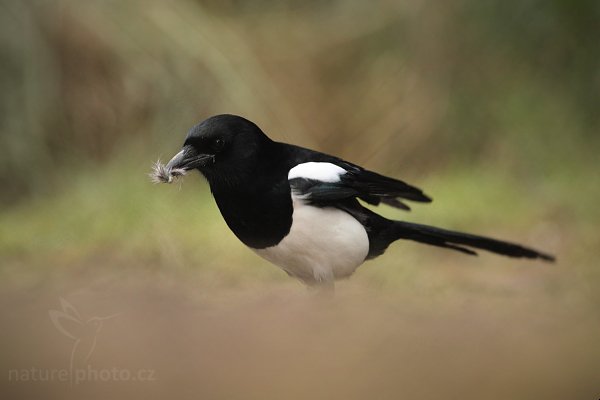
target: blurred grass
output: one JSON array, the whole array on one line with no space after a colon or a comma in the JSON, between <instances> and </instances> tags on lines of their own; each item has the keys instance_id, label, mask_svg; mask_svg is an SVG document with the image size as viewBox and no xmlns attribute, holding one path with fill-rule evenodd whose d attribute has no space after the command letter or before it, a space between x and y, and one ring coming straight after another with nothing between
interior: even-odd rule
<instances>
[{"instance_id":1,"label":"blurred grass","mask_svg":"<svg viewBox=\"0 0 600 400\"><path fill-rule=\"evenodd\" d=\"M197 120L215 113L230 112L247 116L277 138L329 151L391 171L440 169L452 163L497 165L520 173L536 168L539 175L548 167L592 162L598 149L599 51L592 38L597 36L598 4L584 0L571 7L566 0L506 2L480 2L457 0L446 2L379 2L376 7L350 2L312 2L302 6L286 2L243 3L182 0L170 3L158 1L50 2L4 0L0 35L2 64L2 121L0 181L4 189L0 200L10 203L24 196L48 192L61 177L61 168L78 168L83 161L101 165L119 153L123 141L133 140L150 155L176 141Z\"/></svg>"},{"instance_id":2,"label":"blurred grass","mask_svg":"<svg viewBox=\"0 0 600 400\"><path fill-rule=\"evenodd\" d=\"M105 168L76 171L64 177L69 180L55 195L27 201L0 214L0 250L3 255L2 281L34 286L42 281L90 268L129 268L153 271L168 271L188 277L194 275L199 282L228 286L243 282L280 281L289 279L285 274L259 258L239 243L223 222L204 180L196 173L170 186L150 184L147 174L150 164L146 159L124 159L114 161ZM439 274L437 283L445 288L463 284L468 285L469 275L478 279L487 273L489 279L479 283L483 291L488 286L493 289L495 275L509 273L516 280L530 273L540 279L539 285L558 286L567 293L574 291L600 305L598 297L586 287L588 281L599 278L595 260L598 237L595 230L600 220L598 211L592 212L599 189L591 186L585 199L573 196L572 188L593 181L596 172L584 170L575 178L558 174L544 182L533 185L504 171L482 169L454 169L416 180L436 199L432 205L415 206L411 214L381 206L377 211L388 217L415 221L485 234L531 244L557 254L560 262L556 265L538 265L527 261L509 260L484 253L476 259L406 242L393 245L386 256L366 264L353 279L387 290L395 291L421 285L430 286L431 274ZM431 295L436 295L442 287L431 287ZM443 272L449 268L456 277ZM475 272L471 267L482 266Z\"/></svg>"}]
</instances>

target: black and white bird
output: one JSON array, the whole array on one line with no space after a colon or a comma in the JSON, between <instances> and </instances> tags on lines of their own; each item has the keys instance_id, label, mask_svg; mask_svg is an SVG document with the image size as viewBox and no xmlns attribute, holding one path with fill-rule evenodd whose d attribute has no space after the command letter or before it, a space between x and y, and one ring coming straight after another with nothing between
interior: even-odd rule
<instances>
[{"instance_id":1,"label":"black and white bird","mask_svg":"<svg viewBox=\"0 0 600 400\"><path fill-rule=\"evenodd\" d=\"M375 173L336 157L308 149L271 140L252 122L236 115L216 115L191 128L181 149L156 175L157 180L166 181L195 168L206 178L219 209L228 226L245 245L292 276L309 285L332 286L335 280L348 277L365 261L382 255L391 243L400 239L405 239L476 255L472 248L487 250L505 256L553 261L553 256L517 244L425 225L387 219L363 206L359 200L371 205L384 204L409 211L405 201L428 203L432 200L419 189L404 182Z\"/></svg>"}]
</instances>

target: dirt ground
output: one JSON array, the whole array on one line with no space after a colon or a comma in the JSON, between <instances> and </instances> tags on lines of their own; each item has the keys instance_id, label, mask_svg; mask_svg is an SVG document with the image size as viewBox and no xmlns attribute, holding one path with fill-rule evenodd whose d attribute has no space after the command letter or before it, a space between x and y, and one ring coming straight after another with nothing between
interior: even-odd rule
<instances>
[{"instance_id":1,"label":"dirt ground","mask_svg":"<svg viewBox=\"0 0 600 400\"><path fill-rule=\"evenodd\" d=\"M338 285L335 297L315 295L294 282L226 288L158 273L114 273L112 277L88 271L68 279L54 280L26 290L3 290L0 301L0 325L2 329L2 399L51 398L62 399L141 398L248 399L396 399L400 398L423 399L596 399L600 393L600 320L589 312L589 306L583 298L558 296L537 290L481 296L477 292L435 296L415 291L404 293L368 289L357 279Z\"/></svg>"}]
</instances>

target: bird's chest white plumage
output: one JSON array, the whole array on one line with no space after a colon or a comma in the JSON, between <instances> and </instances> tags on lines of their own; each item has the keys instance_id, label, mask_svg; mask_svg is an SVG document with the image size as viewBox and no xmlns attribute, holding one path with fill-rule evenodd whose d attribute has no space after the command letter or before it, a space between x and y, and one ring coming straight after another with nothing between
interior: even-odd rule
<instances>
[{"instance_id":1,"label":"bird's chest white plumage","mask_svg":"<svg viewBox=\"0 0 600 400\"><path fill-rule=\"evenodd\" d=\"M306 204L300 197L292 196L294 210L290 232L277 245L263 249L253 249L257 254L280 267L288 273L308 283L330 282L334 280L350 276L358 266L362 264L367 256L369 249L369 241L365 228L353 217L344 211L331 207L320 208Z\"/></svg>"}]
</instances>

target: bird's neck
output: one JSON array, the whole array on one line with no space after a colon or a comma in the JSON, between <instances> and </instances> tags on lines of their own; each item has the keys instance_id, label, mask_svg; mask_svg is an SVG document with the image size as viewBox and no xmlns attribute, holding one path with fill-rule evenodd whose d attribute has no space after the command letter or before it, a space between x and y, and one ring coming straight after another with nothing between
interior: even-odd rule
<instances>
[{"instance_id":1,"label":"bird's neck","mask_svg":"<svg viewBox=\"0 0 600 400\"><path fill-rule=\"evenodd\" d=\"M228 226L241 241L252 248L263 248L275 245L288 233L291 226L293 210L290 189L287 178L287 168L279 166L277 159L279 155L275 154L270 158L263 158L261 162L257 163L251 168L238 171L235 175L224 174L220 176L207 177L215 200Z\"/></svg>"},{"instance_id":2,"label":"bird's neck","mask_svg":"<svg viewBox=\"0 0 600 400\"><path fill-rule=\"evenodd\" d=\"M216 190L211 188L214 197L220 211L228 226L243 243L252 248L264 248L276 245L290 230L292 221L292 203L288 187L287 192L283 189L251 188L246 185L237 188L229 187Z\"/></svg>"}]
</instances>

